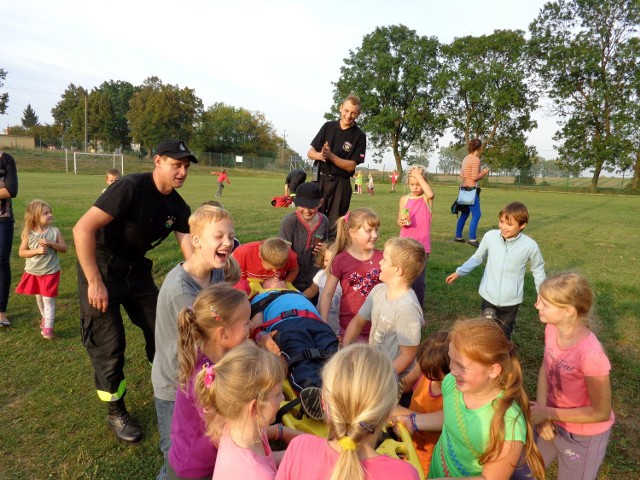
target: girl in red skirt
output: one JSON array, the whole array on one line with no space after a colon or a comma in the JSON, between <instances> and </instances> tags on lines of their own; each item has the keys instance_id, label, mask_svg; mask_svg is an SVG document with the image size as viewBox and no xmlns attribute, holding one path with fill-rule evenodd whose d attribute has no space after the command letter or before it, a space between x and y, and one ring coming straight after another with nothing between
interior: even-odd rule
<instances>
[{"instance_id":1,"label":"girl in red skirt","mask_svg":"<svg viewBox=\"0 0 640 480\"><path fill-rule=\"evenodd\" d=\"M42 317L40 326L42 336L50 341L54 338L53 329L55 314L55 297L57 297L60 274L60 265L57 253L67 253L67 246L58 227L52 226L53 218L51 207L41 200L33 200L27 207L19 252L19 256L26 259L25 271L16 289L16 293L35 295L38 306Z\"/></svg>"}]
</instances>

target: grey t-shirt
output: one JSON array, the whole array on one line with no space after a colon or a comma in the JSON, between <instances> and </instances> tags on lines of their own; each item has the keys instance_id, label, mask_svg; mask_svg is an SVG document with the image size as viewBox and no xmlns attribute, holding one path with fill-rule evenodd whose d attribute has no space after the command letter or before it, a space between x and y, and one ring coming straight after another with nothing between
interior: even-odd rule
<instances>
[{"instance_id":1,"label":"grey t-shirt","mask_svg":"<svg viewBox=\"0 0 640 480\"><path fill-rule=\"evenodd\" d=\"M178 347L178 315L182 308L190 306L201 289L200 285L183 269L183 262L172 269L167 275L160 289L157 302L155 333L155 342L156 350L152 368L152 381L155 397L167 401L175 401L179 364L177 353ZM211 273L210 285L224 281L224 274L222 269L214 269Z\"/></svg>"},{"instance_id":2,"label":"grey t-shirt","mask_svg":"<svg viewBox=\"0 0 640 480\"><path fill-rule=\"evenodd\" d=\"M373 288L358 313L372 323L369 339L369 345L380 345L393 361L399 354L400 346L417 346L420 342L423 323L423 314L414 291L410 288L406 294L398 298L390 300L387 299L388 287L385 283L380 283ZM411 364L400 376L406 375L414 366L415 360Z\"/></svg>"}]
</instances>

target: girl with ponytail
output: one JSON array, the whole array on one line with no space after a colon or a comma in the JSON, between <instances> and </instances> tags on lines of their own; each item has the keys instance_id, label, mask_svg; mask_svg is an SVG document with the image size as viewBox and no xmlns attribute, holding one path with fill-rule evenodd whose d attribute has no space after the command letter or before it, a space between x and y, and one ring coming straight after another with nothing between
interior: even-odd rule
<instances>
[{"instance_id":1,"label":"girl with ponytail","mask_svg":"<svg viewBox=\"0 0 640 480\"><path fill-rule=\"evenodd\" d=\"M422 415L416 418L417 430L443 430L434 450L428 478L453 477L471 477L481 479L509 480L515 474L515 478L523 478L527 473L532 478L544 479L545 475L541 457L535 443L530 422L529 400L524 389L521 365L515 353L515 346L505 335L498 324L491 319L477 318L456 322L451 330L449 347L450 373L442 381L443 411Z\"/></svg>"},{"instance_id":2,"label":"girl with ponytail","mask_svg":"<svg viewBox=\"0 0 640 480\"><path fill-rule=\"evenodd\" d=\"M303 434L292 440L279 467L276 480L295 480L303 478L307 480L380 480L390 478L401 480L419 480L419 474L412 465L401 460L377 454L375 448L382 429L388 422L391 410L397 401L397 382L391 361L385 352L374 346L363 344L352 344L333 355L323 369L322 401L325 419L329 429L329 440L311 435Z\"/></svg>"}]
</instances>

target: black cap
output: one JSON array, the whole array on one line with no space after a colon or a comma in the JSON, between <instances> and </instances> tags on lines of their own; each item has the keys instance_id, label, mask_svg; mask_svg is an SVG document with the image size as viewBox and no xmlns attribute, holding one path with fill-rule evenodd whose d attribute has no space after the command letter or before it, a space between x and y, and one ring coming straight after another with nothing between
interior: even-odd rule
<instances>
[{"instance_id":1,"label":"black cap","mask_svg":"<svg viewBox=\"0 0 640 480\"><path fill-rule=\"evenodd\" d=\"M164 155L176 160L187 159L194 163L198 163L197 158L192 154L183 141L179 140L166 140L158 145L156 153L158 155Z\"/></svg>"},{"instance_id":2,"label":"black cap","mask_svg":"<svg viewBox=\"0 0 640 480\"><path fill-rule=\"evenodd\" d=\"M316 208L319 206L322 199L322 195L318 183L314 182L307 182L301 184L296 188L295 197L293 197L294 203L297 206L308 208Z\"/></svg>"}]
</instances>

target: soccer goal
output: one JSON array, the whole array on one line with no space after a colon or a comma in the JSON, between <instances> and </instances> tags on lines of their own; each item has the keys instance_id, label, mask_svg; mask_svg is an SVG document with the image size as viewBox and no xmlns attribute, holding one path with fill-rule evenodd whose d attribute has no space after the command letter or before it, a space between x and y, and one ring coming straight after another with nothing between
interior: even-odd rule
<instances>
[{"instance_id":1,"label":"soccer goal","mask_svg":"<svg viewBox=\"0 0 640 480\"><path fill-rule=\"evenodd\" d=\"M79 174L104 175L107 170L114 168L119 169L121 174L124 175L124 158L123 154L103 154L79 152L73 152L73 174Z\"/></svg>"}]
</instances>

